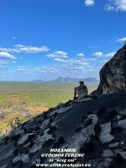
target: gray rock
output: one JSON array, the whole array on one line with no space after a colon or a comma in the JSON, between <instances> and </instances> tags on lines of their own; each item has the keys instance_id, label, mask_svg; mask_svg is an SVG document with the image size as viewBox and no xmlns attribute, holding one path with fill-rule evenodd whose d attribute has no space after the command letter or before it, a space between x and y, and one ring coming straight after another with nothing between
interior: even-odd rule
<instances>
[{"instance_id":1,"label":"gray rock","mask_svg":"<svg viewBox=\"0 0 126 168\"><path fill-rule=\"evenodd\" d=\"M125 116L126 114L126 109L120 110L119 108L117 111L118 114Z\"/></svg>"},{"instance_id":2,"label":"gray rock","mask_svg":"<svg viewBox=\"0 0 126 168\"><path fill-rule=\"evenodd\" d=\"M14 150L12 146L12 144L6 144L8 145L4 147L4 151L3 153L0 149L0 162L2 162L3 160L7 160L5 159L11 157L12 154ZM9 150L8 151L8 149L9 149ZM4 153L5 152L7 153Z\"/></svg>"},{"instance_id":3,"label":"gray rock","mask_svg":"<svg viewBox=\"0 0 126 168\"><path fill-rule=\"evenodd\" d=\"M62 107L58 109L55 110L48 115L50 117L51 117L57 113L59 113L57 114L63 113L71 109L72 108L74 107L72 105L67 107Z\"/></svg>"},{"instance_id":4,"label":"gray rock","mask_svg":"<svg viewBox=\"0 0 126 168\"><path fill-rule=\"evenodd\" d=\"M73 108L72 104L71 106L61 108L57 110L57 113L63 113L71 109L72 108Z\"/></svg>"},{"instance_id":5,"label":"gray rock","mask_svg":"<svg viewBox=\"0 0 126 168\"><path fill-rule=\"evenodd\" d=\"M118 126L123 127L121 128L126 129L126 119L122 120L121 119L118 123Z\"/></svg>"},{"instance_id":6,"label":"gray rock","mask_svg":"<svg viewBox=\"0 0 126 168\"><path fill-rule=\"evenodd\" d=\"M126 160L126 152L119 152L122 157Z\"/></svg>"},{"instance_id":7,"label":"gray rock","mask_svg":"<svg viewBox=\"0 0 126 168\"><path fill-rule=\"evenodd\" d=\"M97 164L97 168L106 168L111 164L112 160L111 158L105 158L105 160Z\"/></svg>"},{"instance_id":8,"label":"gray rock","mask_svg":"<svg viewBox=\"0 0 126 168\"><path fill-rule=\"evenodd\" d=\"M5 165L0 168L6 168L6 165Z\"/></svg>"},{"instance_id":9,"label":"gray rock","mask_svg":"<svg viewBox=\"0 0 126 168\"><path fill-rule=\"evenodd\" d=\"M114 143L110 144L109 143L109 147L117 147L119 144L119 142Z\"/></svg>"},{"instance_id":10,"label":"gray rock","mask_svg":"<svg viewBox=\"0 0 126 168\"><path fill-rule=\"evenodd\" d=\"M115 149L115 154L119 153L126 161L126 152L125 152L121 149L117 149L116 151Z\"/></svg>"},{"instance_id":11,"label":"gray rock","mask_svg":"<svg viewBox=\"0 0 126 168\"><path fill-rule=\"evenodd\" d=\"M40 150L41 148L42 150L42 145L44 144L37 143L36 142L30 150L29 153L34 153Z\"/></svg>"},{"instance_id":12,"label":"gray rock","mask_svg":"<svg viewBox=\"0 0 126 168\"><path fill-rule=\"evenodd\" d=\"M27 148L30 144L30 142L29 142L25 144L24 143L24 148Z\"/></svg>"},{"instance_id":13,"label":"gray rock","mask_svg":"<svg viewBox=\"0 0 126 168\"><path fill-rule=\"evenodd\" d=\"M40 127L43 131L48 125L50 121L50 118L49 118L44 121L43 122L41 126Z\"/></svg>"},{"instance_id":14,"label":"gray rock","mask_svg":"<svg viewBox=\"0 0 126 168\"><path fill-rule=\"evenodd\" d=\"M117 115L117 119L120 120L122 116L121 115Z\"/></svg>"},{"instance_id":15,"label":"gray rock","mask_svg":"<svg viewBox=\"0 0 126 168\"><path fill-rule=\"evenodd\" d=\"M20 139L18 140L17 145L21 145L25 143L28 139L30 135L34 135L34 133L30 133L25 135Z\"/></svg>"},{"instance_id":16,"label":"gray rock","mask_svg":"<svg viewBox=\"0 0 126 168\"><path fill-rule=\"evenodd\" d=\"M75 102L81 102L79 103L89 101L93 99L89 97L87 98L83 98L75 100Z\"/></svg>"},{"instance_id":17,"label":"gray rock","mask_svg":"<svg viewBox=\"0 0 126 168\"><path fill-rule=\"evenodd\" d=\"M71 138L67 144L67 147L70 148L75 148L76 146L76 151L79 152L79 149L82 144L89 141L90 139L90 137L93 133L94 135L94 125L93 124L88 126L87 127L82 129L79 133L77 133Z\"/></svg>"},{"instance_id":18,"label":"gray rock","mask_svg":"<svg viewBox=\"0 0 126 168\"><path fill-rule=\"evenodd\" d=\"M101 141L103 144L106 143L107 143L114 139L114 136L110 135L111 129L111 123L110 122L105 124L100 125L101 127L100 137L99 137Z\"/></svg>"},{"instance_id":19,"label":"gray rock","mask_svg":"<svg viewBox=\"0 0 126 168\"><path fill-rule=\"evenodd\" d=\"M29 153L34 153L38 151L42 148L43 144L50 139L54 139L51 134L49 134L47 133L49 129L47 129L42 136L37 136L37 137L34 142L34 144L30 150Z\"/></svg>"},{"instance_id":20,"label":"gray rock","mask_svg":"<svg viewBox=\"0 0 126 168\"><path fill-rule=\"evenodd\" d=\"M32 161L32 164L39 164L40 163L40 159L34 159L36 160Z\"/></svg>"},{"instance_id":21,"label":"gray rock","mask_svg":"<svg viewBox=\"0 0 126 168\"><path fill-rule=\"evenodd\" d=\"M100 71L100 83L97 90L97 93L103 94L116 92L125 91L126 91L126 69L125 71L126 63L126 58L125 60L126 54L126 50L125 46L123 47L117 51L117 53L112 57L110 61L109 61L104 65Z\"/></svg>"},{"instance_id":22,"label":"gray rock","mask_svg":"<svg viewBox=\"0 0 126 168\"><path fill-rule=\"evenodd\" d=\"M90 163L92 167L97 168L108 168L108 167L111 163L112 162L112 158L103 158L97 159L98 158L90 160L89 161L88 163Z\"/></svg>"},{"instance_id":23,"label":"gray rock","mask_svg":"<svg viewBox=\"0 0 126 168\"><path fill-rule=\"evenodd\" d=\"M108 150L103 150L103 157L112 157L113 156L113 152L111 150L107 149Z\"/></svg>"},{"instance_id":24,"label":"gray rock","mask_svg":"<svg viewBox=\"0 0 126 168\"><path fill-rule=\"evenodd\" d=\"M29 155L27 154L23 154L23 155L15 157L12 162L13 163L17 163L15 162L22 161L24 163L28 163L29 161Z\"/></svg>"},{"instance_id":25,"label":"gray rock","mask_svg":"<svg viewBox=\"0 0 126 168\"><path fill-rule=\"evenodd\" d=\"M123 142L119 143L122 145L125 143Z\"/></svg>"},{"instance_id":26,"label":"gray rock","mask_svg":"<svg viewBox=\"0 0 126 168\"><path fill-rule=\"evenodd\" d=\"M20 130L18 131L13 135L19 135L17 134L23 135L24 134L24 130Z\"/></svg>"},{"instance_id":27,"label":"gray rock","mask_svg":"<svg viewBox=\"0 0 126 168\"><path fill-rule=\"evenodd\" d=\"M98 120L98 119L97 115L93 114L91 114L87 116L88 119L92 119L92 124L95 124L93 125L97 124Z\"/></svg>"}]
</instances>

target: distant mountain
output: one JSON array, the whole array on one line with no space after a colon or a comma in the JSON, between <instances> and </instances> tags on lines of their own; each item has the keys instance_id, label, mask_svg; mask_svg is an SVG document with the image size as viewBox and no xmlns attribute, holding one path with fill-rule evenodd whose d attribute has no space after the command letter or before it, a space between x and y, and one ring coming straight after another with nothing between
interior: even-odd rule
<instances>
[{"instance_id":1,"label":"distant mountain","mask_svg":"<svg viewBox=\"0 0 126 168\"><path fill-rule=\"evenodd\" d=\"M88 78L82 79L86 82L99 82L99 80L95 78L90 77Z\"/></svg>"},{"instance_id":2,"label":"distant mountain","mask_svg":"<svg viewBox=\"0 0 126 168\"><path fill-rule=\"evenodd\" d=\"M40 79L35 79L37 80L33 80L33 82L44 82L44 81Z\"/></svg>"},{"instance_id":3,"label":"distant mountain","mask_svg":"<svg viewBox=\"0 0 126 168\"><path fill-rule=\"evenodd\" d=\"M51 82L78 82L82 80L82 81L87 82L98 82L100 81L95 78L90 77L82 79L76 78L64 77L60 77L54 80L51 80Z\"/></svg>"}]
</instances>

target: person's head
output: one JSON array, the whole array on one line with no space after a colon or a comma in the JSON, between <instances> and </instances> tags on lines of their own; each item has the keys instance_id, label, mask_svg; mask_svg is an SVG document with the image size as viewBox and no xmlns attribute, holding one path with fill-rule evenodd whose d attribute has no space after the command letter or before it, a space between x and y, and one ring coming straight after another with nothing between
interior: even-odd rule
<instances>
[{"instance_id":1,"label":"person's head","mask_svg":"<svg viewBox=\"0 0 126 168\"><path fill-rule=\"evenodd\" d=\"M84 85L84 82L82 81L78 82L81 84L79 85Z\"/></svg>"}]
</instances>

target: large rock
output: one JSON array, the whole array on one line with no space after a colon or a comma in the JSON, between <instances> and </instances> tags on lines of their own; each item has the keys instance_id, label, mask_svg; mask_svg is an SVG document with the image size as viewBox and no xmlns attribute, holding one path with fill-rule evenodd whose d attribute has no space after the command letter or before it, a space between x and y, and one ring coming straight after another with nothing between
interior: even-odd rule
<instances>
[{"instance_id":1,"label":"large rock","mask_svg":"<svg viewBox=\"0 0 126 168\"><path fill-rule=\"evenodd\" d=\"M119 50L118 50L116 54L112 57L110 61L109 61L104 65L100 71L100 83L97 90L97 93L102 94L110 93L111 92L115 92L126 91L126 45L125 45Z\"/></svg>"}]
</instances>

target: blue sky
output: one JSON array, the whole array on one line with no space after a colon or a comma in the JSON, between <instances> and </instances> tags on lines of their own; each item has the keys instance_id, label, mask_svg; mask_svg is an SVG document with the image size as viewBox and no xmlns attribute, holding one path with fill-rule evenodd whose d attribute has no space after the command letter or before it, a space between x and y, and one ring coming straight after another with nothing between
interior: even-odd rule
<instances>
[{"instance_id":1,"label":"blue sky","mask_svg":"<svg viewBox=\"0 0 126 168\"><path fill-rule=\"evenodd\" d=\"M46 81L58 78L59 76L66 77L76 77L81 78L94 77L99 79L99 71L106 61L110 60L116 51L123 46L126 39L126 0L17 0L0 0L0 21L1 19L0 28L0 80L3 81L29 81L39 79Z\"/></svg>"}]
</instances>

